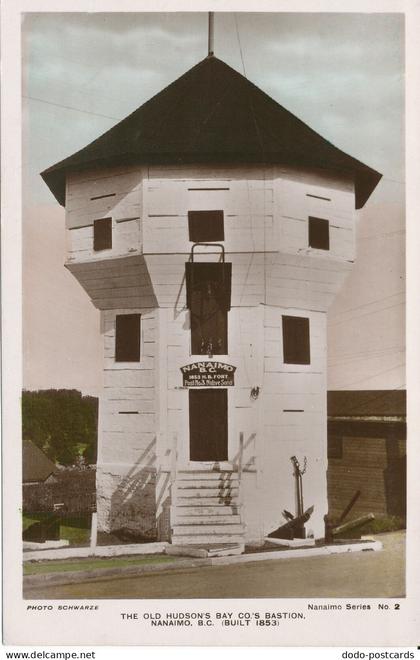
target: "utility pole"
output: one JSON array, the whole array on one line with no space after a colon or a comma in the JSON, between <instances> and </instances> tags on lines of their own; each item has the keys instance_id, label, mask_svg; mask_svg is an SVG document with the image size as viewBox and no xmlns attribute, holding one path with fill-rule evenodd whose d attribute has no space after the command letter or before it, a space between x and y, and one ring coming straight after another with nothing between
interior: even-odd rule
<instances>
[{"instance_id":1,"label":"utility pole","mask_svg":"<svg viewBox=\"0 0 420 660\"><path fill-rule=\"evenodd\" d=\"M208 55L209 57L214 55L214 12L209 12L208 15Z\"/></svg>"}]
</instances>

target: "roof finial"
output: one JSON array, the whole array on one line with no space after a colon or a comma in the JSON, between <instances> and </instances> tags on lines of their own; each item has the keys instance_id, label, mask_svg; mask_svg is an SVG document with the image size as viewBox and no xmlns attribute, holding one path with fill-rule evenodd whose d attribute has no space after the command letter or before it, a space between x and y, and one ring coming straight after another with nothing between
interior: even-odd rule
<instances>
[{"instance_id":1,"label":"roof finial","mask_svg":"<svg viewBox=\"0 0 420 660\"><path fill-rule=\"evenodd\" d=\"M214 55L214 12L209 12L208 15L208 56L210 57Z\"/></svg>"}]
</instances>

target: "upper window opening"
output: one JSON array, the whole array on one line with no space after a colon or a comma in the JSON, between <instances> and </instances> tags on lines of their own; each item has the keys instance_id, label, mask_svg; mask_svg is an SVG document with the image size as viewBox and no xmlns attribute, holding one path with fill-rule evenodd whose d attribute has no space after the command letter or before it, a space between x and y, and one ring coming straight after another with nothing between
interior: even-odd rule
<instances>
[{"instance_id":1,"label":"upper window opening","mask_svg":"<svg viewBox=\"0 0 420 660\"><path fill-rule=\"evenodd\" d=\"M116 316L115 335L115 362L136 362L140 361L140 326L141 314L125 314Z\"/></svg>"},{"instance_id":2,"label":"upper window opening","mask_svg":"<svg viewBox=\"0 0 420 660\"><path fill-rule=\"evenodd\" d=\"M196 263L188 262L186 266L187 300L187 305L190 311L191 325L191 354L217 355L228 353L228 311L230 307L231 273L231 263L206 263L202 262Z\"/></svg>"},{"instance_id":3,"label":"upper window opening","mask_svg":"<svg viewBox=\"0 0 420 660\"><path fill-rule=\"evenodd\" d=\"M222 210L206 210L204 211L189 211L188 214L189 240L193 242L205 242L224 241L224 214Z\"/></svg>"},{"instance_id":4,"label":"upper window opening","mask_svg":"<svg viewBox=\"0 0 420 660\"><path fill-rule=\"evenodd\" d=\"M330 250L329 229L329 221L325 219L314 217L309 217L309 246L317 249Z\"/></svg>"},{"instance_id":5,"label":"upper window opening","mask_svg":"<svg viewBox=\"0 0 420 660\"><path fill-rule=\"evenodd\" d=\"M305 317L286 316L282 316L283 342L283 355L284 363L293 364L310 364L310 342L309 319Z\"/></svg>"},{"instance_id":6,"label":"upper window opening","mask_svg":"<svg viewBox=\"0 0 420 660\"><path fill-rule=\"evenodd\" d=\"M112 218L102 218L104 219L95 220L93 224L93 234L94 238L93 243L93 247L94 251L99 251L112 248Z\"/></svg>"}]
</instances>

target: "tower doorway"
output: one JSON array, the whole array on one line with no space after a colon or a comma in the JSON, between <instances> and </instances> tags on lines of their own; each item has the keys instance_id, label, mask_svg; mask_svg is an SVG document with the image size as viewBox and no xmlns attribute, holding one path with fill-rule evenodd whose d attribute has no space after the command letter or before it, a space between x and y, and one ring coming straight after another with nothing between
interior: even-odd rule
<instances>
[{"instance_id":1,"label":"tower doorway","mask_svg":"<svg viewBox=\"0 0 420 660\"><path fill-rule=\"evenodd\" d=\"M189 418L190 440L190 460L207 462L212 461L228 461L228 394L226 388L213 388L209 389L189 389Z\"/></svg>"}]
</instances>

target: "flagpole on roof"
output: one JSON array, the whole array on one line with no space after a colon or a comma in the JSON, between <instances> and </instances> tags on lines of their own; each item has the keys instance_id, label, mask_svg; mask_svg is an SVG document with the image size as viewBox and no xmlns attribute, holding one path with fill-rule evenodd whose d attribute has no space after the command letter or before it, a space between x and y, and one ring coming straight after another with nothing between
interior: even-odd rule
<instances>
[{"instance_id":1,"label":"flagpole on roof","mask_svg":"<svg viewBox=\"0 0 420 660\"><path fill-rule=\"evenodd\" d=\"M214 12L209 12L208 15L208 55L209 57L214 55Z\"/></svg>"}]
</instances>

